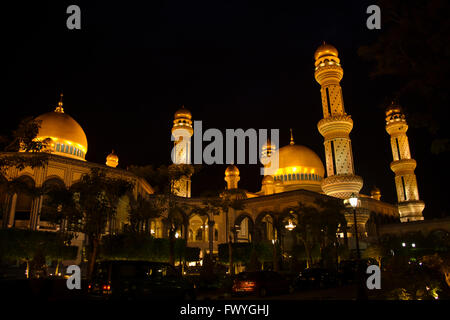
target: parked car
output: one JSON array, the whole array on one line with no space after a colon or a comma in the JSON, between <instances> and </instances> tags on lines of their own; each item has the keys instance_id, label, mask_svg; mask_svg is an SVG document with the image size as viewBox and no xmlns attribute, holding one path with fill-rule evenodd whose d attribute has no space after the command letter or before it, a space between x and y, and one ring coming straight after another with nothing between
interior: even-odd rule
<instances>
[{"instance_id":1,"label":"parked car","mask_svg":"<svg viewBox=\"0 0 450 320\"><path fill-rule=\"evenodd\" d=\"M304 270L298 275L293 284L295 289L310 289L327 288L340 286L341 282L338 274L336 271L322 268L309 268Z\"/></svg>"},{"instance_id":2,"label":"parked car","mask_svg":"<svg viewBox=\"0 0 450 320\"><path fill-rule=\"evenodd\" d=\"M293 292L293 288L290 281L286 280L282 275L276 272L272 271L260 271L256 272L243 272L237 275L236 279L234 280L232 288L232 292L234 295L241 294L256 294L262 297L266 296L270 294L278 294L289 293Z\"/></svg>"},{"instance_id":3,"label":"parked car","mask_svg":"<svg viewBox=\"0 0 450 320\"><path fill-rule=\"evenodd\" d=\"M167 299L172 298L195 299L195 289L193 284L182 276L172 265L165 263L141 261L108 261L97 263L92 280L88 285L88 293L92 298L111 299L142 300L145 299Z\"/></svg>"}]
</instances>

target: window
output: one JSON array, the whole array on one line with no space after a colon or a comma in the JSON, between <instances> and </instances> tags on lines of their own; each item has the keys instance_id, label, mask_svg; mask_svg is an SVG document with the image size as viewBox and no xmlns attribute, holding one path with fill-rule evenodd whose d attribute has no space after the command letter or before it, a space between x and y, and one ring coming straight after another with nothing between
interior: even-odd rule
<instances>
[{"instance_id":1,"label":"window","mask_svg":"<svg viewBox=\"0 0 450 320\"><path fill-rule=\"evenodd\" d=\"M68 153L69 151L69 145L66 145L65 148L65 153Z\"/></svg>"},{"instance_id":2,"label":"window","mask_svg":"<svg viewBox=\"0 0 450 320\"><path fill-rule=\"evenodd\" d=\"M70 150L69 153L72 154L73 154L73 146L70 146Z\"/></svg>"},{"instance_id":3,"label":"window","mask_svg":"<svg viewBox=\"0 0 450 320\"><path fill-rule=\"evenodd\" d=\"M56 147L56 151L59 152L60 150L60 143L57 143Z\"/></svg>"},{"instance_id":4,"label":"window","mask_svg":"<svg viewBox=\"0 0 450 320\"><path fill-rule=\"evenodd\" d=\"M329 90L327 86L326 90L327 106L328 111L329 115L330 117L332 113L331 110L331 106L330 101Z\"/></svg>"},{"instance_id":5,"label":"window","mask_svg":"<svg viewBox=\"0 0 450 320\"><path fill-rule=\"evenodd\" d=\"M61 144L60 152L64 152L65 146L64 144Z\"/></svg>"},{"instance_id":6,"label":"window","mask_svg":"<svg viewBox=\"0 0 450 320\"><path fill-rule=\"evenodd\" d=\"M300 175L298 173L296 174L297 180L300 180Z\"/></svg>"}]
</instances>

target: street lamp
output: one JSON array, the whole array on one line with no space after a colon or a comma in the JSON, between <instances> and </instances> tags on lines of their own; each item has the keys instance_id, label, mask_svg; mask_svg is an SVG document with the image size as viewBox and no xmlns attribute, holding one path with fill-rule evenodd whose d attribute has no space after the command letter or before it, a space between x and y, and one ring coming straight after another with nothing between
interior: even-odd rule
<instances>
[{"instance_id":1,"label":"street lamp","mask_svg":"<svg viewBox=\"0 0 450 320\"><path fill-rule=\"evenodd\" d=\"M358 202L358 198L356 194L354 193L353 192L351 196L349 199L350 205L352 206L353 210L354 221L355 233L355 239L356 243L357 255L358 260L362 259L361 258L359 246L358 232L357 228L356 209Z\"/></svg>"},{"instance_id":2,"label":"street lamp","mask_svg":"<svg viewBox=\"0 0 450 320\"><path fill-rule=\"evenodd\" d=\"M361 256L360 252L358 235L356 215L356 208L358 204L358 196L354 193L353 192L350 198L349 197L349 202L353 209L353 213L355 230L355 235L357 254L357 300L366 300L367 298L366 293L364 288L362 272L361 260Z\"/></svg>"}]
</instances>

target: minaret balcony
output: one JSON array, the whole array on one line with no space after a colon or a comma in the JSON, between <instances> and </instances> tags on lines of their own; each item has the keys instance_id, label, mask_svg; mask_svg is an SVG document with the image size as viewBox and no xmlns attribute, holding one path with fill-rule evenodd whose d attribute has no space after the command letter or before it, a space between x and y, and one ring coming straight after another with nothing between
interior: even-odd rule
<instances>
[{"instance_id":1,"label":"minaret balcony","mask_svg":"<svg viewBox=\"0 0 450 320\"><path fill-rule=\"evenodd\" d=\"M340 175L335 175L325 178L322 183L321 187L325 194L339 198L344 199L348 199L353 193L358 194L362 188L363 184L363 179L359 176L355 175L344 174Z\"/></svg>"},{"instance_id":2,"label":"minaret balcony","mask_svg":"<svg viewBox=\"0 0 450 320\"><path fill-rule=\"evenodd\" d=\"M395 161L391 162L390 167L393 172L397 175L413 174L417 164L415 160L413 159L402 159Z\"/></svg>"},{"instance_id":3,"label":"minaret balcony","mask_svg":"<svg viewBox=\"0 0 450 320\"><path fill-rule=\"evenodd\" d=\"M340 115L328 117L320 120L317 125L319 131L321 135L328 139L340 137L345 137L347 138L353 127L353 122L350 115Z\"/></svg>"},{"instance_id":4,"label":"minaret balcony","mask_svg":"<svg viewBox=\"0 0 450 320\"><path fill-rule=\"evenodd\" d=\"M402 222L406 222L419 221L424 220L422 213L425 207L425 203L423 201L419 200L411 200L413 201L400 202L398 205L400 217L400 221Z\"/></svg>"},{"instance_id":5,"label":"minaret balcony","mask_svg":"<svg viewBox=\"0 0 450 320\"><path fill-rule=\"evenodd\" d=\"M314 75L317 82L322 86L327 85L328 83L332 84L337 82L338 83L342 80L343 76L343 70L340 65L334 64L325 64L323 65L321 64L316 67Z\"/></svg>"}]
</instances>

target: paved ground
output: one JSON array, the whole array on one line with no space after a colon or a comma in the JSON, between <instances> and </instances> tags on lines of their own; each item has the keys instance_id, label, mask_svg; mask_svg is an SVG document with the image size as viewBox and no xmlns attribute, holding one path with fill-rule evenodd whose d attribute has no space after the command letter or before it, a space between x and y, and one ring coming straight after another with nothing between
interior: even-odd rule
<instances>
[{"instance_id":1,"label":"paved ground","mask_svg":"<svg viewBox=\"0 0 450 320\"><path fill-rule=\"evenodd\" d=\"M301 291L297 291L291 294L275 295L262 298L255 295L244 296L238 297L234 297L227 294L211 292L207 293L199 293L197 298L200 300L220 300L224 299L229 300L355 300L356 294L356 286L352 285L337 288L321 289L307 290Z\"/></svg>"}]
</instances>

